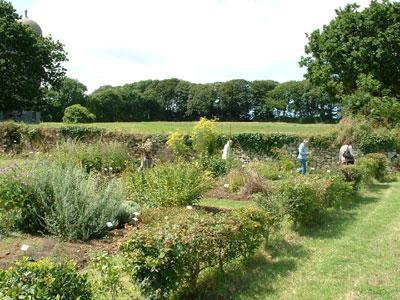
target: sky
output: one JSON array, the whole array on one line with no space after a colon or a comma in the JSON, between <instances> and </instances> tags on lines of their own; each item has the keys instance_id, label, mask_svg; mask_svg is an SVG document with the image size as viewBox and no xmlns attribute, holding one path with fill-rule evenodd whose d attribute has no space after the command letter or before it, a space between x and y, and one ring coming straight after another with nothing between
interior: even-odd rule
<instances>
[{"instance_id":1,"label":"sky","mask_svg":"<svg viewBox=\"0 0 400 300\"><path fill-rule=\"evenodd\" d=\"M45 36L51 36L65 45L69 60L65 65L69 77L77 79L88 87L89 92L103 85L121 85L147 79L156 79L177 78L195 83L225 81L233 79L260 80L275 80L279 82L302 79L305 72L304 68L300 68L298 62L304 53L304 48L307 42L306 34L327 24L335 17L335 9L356 1L361 7L369 6L370 0L159 0L10 0L14 7L21 16L26 8L29 17L40 25Z\"/></svg>"}]
</instances>

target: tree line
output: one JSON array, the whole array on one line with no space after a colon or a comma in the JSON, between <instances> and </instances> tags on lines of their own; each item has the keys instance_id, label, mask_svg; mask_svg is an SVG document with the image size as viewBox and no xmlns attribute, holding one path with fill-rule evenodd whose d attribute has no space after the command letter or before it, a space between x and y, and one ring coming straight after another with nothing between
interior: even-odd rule
<instances>
[{"instance_id":1,"label":"tree line","mask_svg":"<svg viewBox=\"0 0 400 300\"><path fill-rule=\"evenodd\" d=\"M115 87L104 86L87 95L85 85L76 80L66 77L62 64L67 58L62 44L49 38L36 35L29 27L21 24L12 4L4 0L0 0L0 111L35 110L42 112L43 121L61 121L66 108L74 104L80 104L95 114L97 121L116 121L195 120L202 116L223 120L238 121L256 120L261 121L283 120L328 122L336 120L342 115L361 115L386 126L396 126L400 121L400 3L386 0L372 1L368 7L362 9L356 4L350 4L336 11L336 16L327 25L308 34L308 42L305 46L305 54L300 61L300 65L307 68L306 80L280 83L270 80L249 81L241 79L204 84L198 84L174 78L162 80L145 80Z\"/></svg>"},{"instance_id":2,"label":"tree line","mask_svg":"<svg viewBox=\"0 0 400 300\"><path fill-rule=\"evenodd\" d=\"M332 121L337 119L337 107L327 93L313 85L308 81L292 81L279 84L277 81L265 80L248 81L241 79L213 83L201 84L193 83L175 78L162 80L146 80L115 87L109 86L104 86L94 91L89 95L85 95L86 87L77 80L65 78L60 86L47 92L44 103L41 109L44 119L48 121L61 121L65 108L74 104L80 104L86 107L96 115L96 120L104 122L127 121L157 121L162 120L169 121L198 120L201 116L227 121L243 121L256 120L260 121L283 120L292 120L308 122L313 121Z\"/></svg>"}]
</instances>

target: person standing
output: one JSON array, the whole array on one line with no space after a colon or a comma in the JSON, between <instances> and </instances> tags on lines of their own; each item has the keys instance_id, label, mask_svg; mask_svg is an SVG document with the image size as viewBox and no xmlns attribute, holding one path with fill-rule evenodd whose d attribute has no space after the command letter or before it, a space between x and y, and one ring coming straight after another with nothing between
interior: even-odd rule
<instances>
[{"instance_id":1,"label":"person standing","mask_svg":"<svg viewBox=\"0 0 400 300\"><path fill-rule=\"evenodd\" d=\"M307 154L307 148L308 140L306 139L304 139L302 143L299 145L298 152L298 159L300 164L300 168L297 169L298 172L304 175L306 174Z\"/></svg>"},{"instance_id":2,"label":"person standing","mask_svg":"<svg viewBox=\"0 0 400 300\"><path fill-rule=\"evenodd\" d=\"M354 164L355 161L354 156L352 145L352 141L350 140L346 140L339 150L339 163L342 164Z\"/></svg>"},{"instance_id":3,"label":"person standing","mask_svg":"<svg viewBox=\"0 0 400 300\"><path fill-rule=\"evenodd\" d=\"M230 138L224 146L222 155L222 159L227 160L229 158L232 144L233 142Z\"/></svg>"}]
</instances>

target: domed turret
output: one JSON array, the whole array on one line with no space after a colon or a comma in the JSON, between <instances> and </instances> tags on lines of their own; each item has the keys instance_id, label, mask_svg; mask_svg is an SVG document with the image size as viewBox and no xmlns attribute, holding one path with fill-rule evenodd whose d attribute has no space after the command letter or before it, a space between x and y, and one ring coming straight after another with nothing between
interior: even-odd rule
<instances>
[{"instance_id":1,"label":"domed turret","mask_svg":"<svg viewBox=\"0 0 400 300\"><path fill-rule=\"evenodd\" d=\"M25 10L25 15L19 22L24 25L31 27L35 33L41 36L42 36L42 31L40 26L34 21L28 18L27 14L27 10Z\"/></svg>"}]
</instances>

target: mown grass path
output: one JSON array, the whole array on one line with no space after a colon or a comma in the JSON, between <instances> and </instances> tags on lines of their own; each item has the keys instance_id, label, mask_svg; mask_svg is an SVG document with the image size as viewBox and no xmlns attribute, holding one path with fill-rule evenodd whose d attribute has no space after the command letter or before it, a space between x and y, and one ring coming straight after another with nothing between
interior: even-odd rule
<instances>
[{"instance_id":1,"label":"mown grass path","mask_svg":"<svg viewBox=\"0 0 400 300\"><path fill-rule=\"evenodd\" d=\"M287 232L284 239L279 239L264 253L247 262L244 266L237 265L228 273L221 277L217 276L214 280L213 292L202 297L238 299L400 299L400 181L395 183L374 185L371 190L358 197L346 208L338 212L332 212L322 226L299 233Z\"/></svg>"},{"instance_id":2,"label":"mown grass path","mask_svg":"<svg viewBox=\"0 0 400 300\"><path fill-rule=\"evenodd\" d=\"M319 232L310 233L310 238L304 238L304 248L309 254L309 258L284 280L278 281L279 291L273 298L324 299L400 299L400 182L390 185L380 185L375 188L376 192L359 199L358 206L347 212L343 218L334 219L331 224L327 223L324 227L331 226L333 230L328 230L325 236L323 227Z\"/></svg>"}]
</instances>

